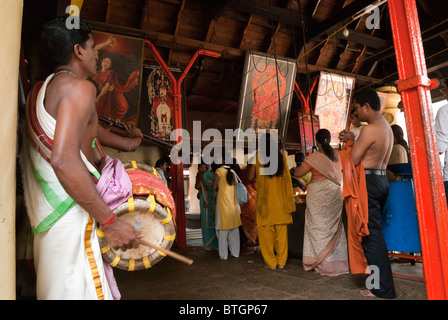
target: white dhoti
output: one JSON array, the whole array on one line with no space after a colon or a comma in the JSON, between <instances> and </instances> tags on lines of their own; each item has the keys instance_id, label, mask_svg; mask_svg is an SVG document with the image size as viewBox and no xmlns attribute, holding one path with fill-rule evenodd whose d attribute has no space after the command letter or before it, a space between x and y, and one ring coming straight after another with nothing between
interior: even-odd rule
<instances>
[{"instance_id":1,"label":"white dhoti","mask_svg":"<svg viewBox=\"0 0 448 320\"><path fill-rule=\"evenodd\" d=\"M36 286L37 298L41 300L53 300L57 299L80 300L113 299L104 271L103 262L94 224L87 212L77 205L64 215L61 219L45 232L35 235L34 242L34 257L37 279Z\"/></svg>"},{"instance_id":2,"label":"white dhoti","mask_svg":"<svg viewBox=\"0 0 448 320\"><path fill-rule=\"evenodd\" d=\"M21 164L27 211L34 234L34 256L37 280L37 299L70 299L74 300L87 299L112 299L112 294L105 275L101 252L96 232L96 225L87 212L74 202L68 195L60 184L51 166L48 162L35 147L31 145L28 135L21 152ZM37 122L49 139L53 139L56 122L46 111L43 104L46 86L54 75L50 75L45 82L37 95ZM94 172L95 168L81 154L90 172ZM32 99L36 97L30 94L27 108L34 107ZM28 120L28 130L32 130L29 126Z\"/></svg>"}]
</instances>

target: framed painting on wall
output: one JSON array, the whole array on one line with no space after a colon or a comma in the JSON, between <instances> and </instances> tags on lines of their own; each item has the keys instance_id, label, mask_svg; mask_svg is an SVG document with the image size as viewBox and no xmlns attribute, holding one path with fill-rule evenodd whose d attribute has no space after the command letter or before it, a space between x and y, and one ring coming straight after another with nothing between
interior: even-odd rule
<instances>
[{"instance_id":1,"label":"framed painting on wall","mask_svg":"<svg viewBox=\"0 0 448 320\"><path fill-rule=\"evenodd\" d=\"M143 39L136 38L96 31L92 32L95 43L95 47L98 51L97 73L91 79L97 87L96 109L99 117L105 118L117 122L125 122L137 126L138 120L141 79L142 61L143 57L144 43Z\"/></svg>"},{"instance_id":2,"label":"framed painting on wall","mask_svg":"<svg viewBox=\"0 0 448 320\"><path fill-rule=\"evenodd\" d=\"M300 135L300 139L301 151L303 151L305 155L312 153L314 151L313 148L316 144L315 143L315 134L320 128L319 120L319 116L315 115L312 116L313 121L311 121L311 117L309 114L299 113L298 115Z\"/></svg>"},{"instance_id":3,"label":"framed painting on wall","mask_svg":"<svg viewBox=\"0 0 448 320\"><path fill-rule=\"evenodd\" d=\"M319 81L314 114L319 115L320 128L324 128L330 131L331 135L331 145L336 146L340 145L338 136L339 132L345 129L352 93L354 88L355 78L330 73L321 71Z\"/></svg>"},{"instance_id":4,"label":"framed painting on wall","mask_svg":"<svg viewBox=\"0 0 448 320\"><path fill-rule=\"evenodd\" d=\"M174 85L162 67L155 65L153 66L144 66L142 75L143 75L142 83L141 98L139 117L139 127L143 133L149 136L166 141L170 141L170 137L171 133L174 129L175 110L174 89ZM170 69L170 71L177 79L182 72L178 69ZM184 103L184 94L182 94L181 108L183 109ZM183 91L183 86L181 90Z\"/></svg>"},{"instance_id":5,"label":"framed painting on wall","mask_svg":"<svg viewBox=\"0 0 448 320\"><path fill-rule=\"evenodd\" d=\"M281 57L276 57L256 52L247 52L245 60L237 121L237 127L243 131L249 129L253 129L256 134L259 129L265 129L267 133L271 129L277 129L279 140L283 141L286 133L289 113L294 92L294 84L296 73L296 64L294 60ZM244 137L240 136L236 138L240 140Z\"/></svg>"}]
</instances>

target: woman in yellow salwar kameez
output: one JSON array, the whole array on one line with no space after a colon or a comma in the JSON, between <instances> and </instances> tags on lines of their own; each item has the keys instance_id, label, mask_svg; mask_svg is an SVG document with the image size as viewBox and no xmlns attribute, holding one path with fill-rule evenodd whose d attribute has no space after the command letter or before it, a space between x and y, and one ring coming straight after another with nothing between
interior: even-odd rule
<instances>
[{"instance_id":1,"label":"woman in yellow salwar kameez","mask_svg":"<svg viewBox=\"0 0 448 320\"><path fill-rule=\"evenodd\" d=\"M222 260L227 260L229 250L233 257L239 257L240 251L240 243L239 226L241 226L240 209L235 196L235 182L236 184L235 172L228 166L222 164L215 172L215 176L213 182L213 190L217 191L217 195L215 217L215 227L218 240L218 247L219 255Z\"/></svg>"},{"instance_id":2,"label":"woman in yellow salwar kameez","mask_svg":"<svg viewBox=\"0 0 448 320\"><path fill-rule=\"evenodd\" d=\"M259 243L262 255L266 266L272 269L279 268L283 268L286 264L288 256L288 244L287 225L292 223L292 212L296 211L293 195L291 178L285 155L277 150L271 150L277 154L277 164L276 172L270 175L264 174L263 169L271 164L262 165L266 162L259 159L264 156L272 158L268 141L266 151L257 152L255 164L249 168L249 181L256 179L257 185L256 211ZM269 134L266 134L266 140L271 139Z\"/></svg>"}]
</instances>

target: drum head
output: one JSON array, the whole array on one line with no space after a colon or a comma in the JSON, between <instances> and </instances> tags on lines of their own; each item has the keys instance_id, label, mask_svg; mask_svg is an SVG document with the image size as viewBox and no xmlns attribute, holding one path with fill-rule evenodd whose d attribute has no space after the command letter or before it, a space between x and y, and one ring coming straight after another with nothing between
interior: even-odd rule
<instances>
[{"instance_id":1,"label":"drum head","mask_svg":"<svg viewBox=\"0 0 448 320\"><path fill-rule=\"evenodd\" d=\"M175 226L169 209L166 209L156 202L154 196L136 196L132 197L113 211L117 216L117 218L132 225L140 232L144 234L143 240L168 250L171 248L175 238ZM162 259L166 254L153 248L150 248L142 244L137 248L124 251L113 249L106 240L101 226L97 233L99 237L99 241L104 260L112 266L124 270L132 271L150 268Z\"/></svg>"}]
</instances>

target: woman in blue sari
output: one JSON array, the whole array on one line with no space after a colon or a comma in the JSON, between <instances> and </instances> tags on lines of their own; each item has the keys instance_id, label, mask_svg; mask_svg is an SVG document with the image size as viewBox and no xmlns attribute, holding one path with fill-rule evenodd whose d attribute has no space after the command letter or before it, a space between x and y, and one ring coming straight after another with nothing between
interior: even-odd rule
<instances>
[{"instance_id":1,"label":"woman in blue sari","mask_svg":"<svg viewBox=\"0 0 448 320\"><path fill-rule=\"evenodd\" d=\"M207 169L207 165L203 163L198 165L198 172L196 179L195 187L198 191L200 203L201 218L202 238L204 249L209 250L218 250L218 240L216 235L215 222L216 194L212 187L214 178L214 173Z\"/></svg>"}]
</instances>

